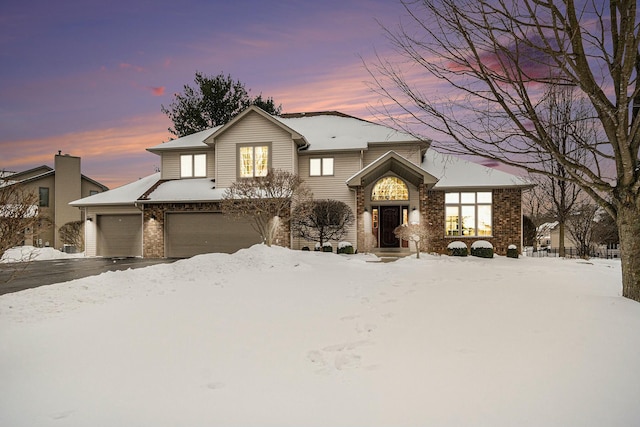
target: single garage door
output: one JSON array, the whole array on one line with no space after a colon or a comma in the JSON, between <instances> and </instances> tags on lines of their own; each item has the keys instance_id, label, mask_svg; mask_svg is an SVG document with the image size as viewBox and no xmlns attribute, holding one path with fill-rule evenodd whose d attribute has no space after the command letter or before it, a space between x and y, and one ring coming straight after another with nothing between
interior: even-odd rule
<instances>
[{"instance_id":1,"label":"single garage door","mask_svg":"<svg viewBox=\"0 0 640 427\"><path fill-rule=\"evenodd\" d=\"M261 237L253 228L248 220L235 220L220 213L167 213L165 222L166 252L166 257L190 257L194 255L213 252L232 253L240 249L249 247L262 241Z\"/></svg>"},{"instance_id":2,"label":"single garage door","mask_svg":"<svg viewBox=\"0 0 640 427\"><path fill-rule=\"evenodd\" d=\"M142 219L140 214L131 214L129 215L97 215L96 219L98 232L98 236L97 255L105 257L133 257L142 256Z\"/></svg>"}]
</instances>

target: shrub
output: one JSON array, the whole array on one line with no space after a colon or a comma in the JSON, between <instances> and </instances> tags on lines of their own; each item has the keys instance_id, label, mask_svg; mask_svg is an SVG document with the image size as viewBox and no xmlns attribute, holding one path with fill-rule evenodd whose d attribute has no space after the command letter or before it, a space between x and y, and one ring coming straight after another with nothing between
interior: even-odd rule
<instances>
[{"instance_id":1,"label":"shrub","mask_svg":"<svg viewBox=\"0 0 640 427\"><path fill-rule=\"evenodd\" d=\"M316 251L329 252L333 252L332 244L329 242L324 242L321 248L319 243L316 243L315 248Z\"/></svg>"},{"instance_id":2,"label":"shrub","mask_svg":"<svg viewBox=\"0 0 640 427\"><path fill-rule=\"evenodd\" d=\"M354 254L354 249L351 243L346 241L344 242L340 242L338 245L337 253L340 254Z\"/></svg>"},{"instance_id":3,"label":"shrub","mask_svg":"<svg viewBox=\"0 0 640 427\"><path fill-rule=\"evenodd\" d=\"M310 248L307 246L305 246L300 249L303 251L310 251Z\"/></svg>"},{"instance_id":4,"label":"shrub","mask_svg":"<svg viewBox=\"0 0 640 427\"><path fill-rule=\"evenodd\" d=\"M468 250L467 245L463 242L459 241L455 241L448 244L448 251L450 256L457 256L466 257L468 254Z\"/></svg>"},{"instance_id":5,"label":"shrub","mask_svg":"<svg viewBox=\"0 0 640 427\"><path fill-rule=\"evenodd\" d=\"M513 245L509 245L507 251L507 257L514 258L518 258L519 256L517 248L517 246L512 244Z\"/></svg>"},{"instance_id":6,"label":"shrub","mask_svg":"<svg viewBox=\"0 0 640 427\"><path fill-rule=\"evenodd\" d=\"M482 240L474 242L471 246L471 255L474 256L484 258L493 258L494 251L492 246L489 242Z\"/></svg>"}]
</instances>

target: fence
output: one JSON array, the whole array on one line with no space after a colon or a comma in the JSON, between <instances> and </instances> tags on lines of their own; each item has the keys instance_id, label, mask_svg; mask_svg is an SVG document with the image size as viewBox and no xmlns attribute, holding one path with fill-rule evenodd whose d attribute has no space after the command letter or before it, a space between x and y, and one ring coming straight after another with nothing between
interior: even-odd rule
<instances>
[{"instance_id":1,"label":"fence","mask_svg":"<svg viewBox=\"0 0 640 427\"><path fill-rule=\"evenodd\" d=\"M530 257L559 257L559 248L544 248L536 251L531 247L527 247L523 252L523 256ZM598 258L613 259L620 258L620 249L610 249L606 247L599 247L597 248L593 248L589 256L591 258ZM565 258L579 258L576 248L565 248Z\"/></svg>"}]
</instances>

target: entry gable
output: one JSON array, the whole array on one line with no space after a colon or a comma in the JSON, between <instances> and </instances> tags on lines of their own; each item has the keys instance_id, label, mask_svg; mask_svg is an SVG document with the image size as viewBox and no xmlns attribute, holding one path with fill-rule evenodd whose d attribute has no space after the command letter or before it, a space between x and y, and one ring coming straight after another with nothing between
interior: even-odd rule
<instances>
[{"instance_id":1,"label":"entry gable","mask_svg":"<svg viewBox=\"0 0 640 427\"><path fill-rule=\"evenodd\" d=\"M411 183L417 187L421 184L426 184L429 188L437 183L438 179L394 151L389 151L361 170L346 181L346 183L349 187L362 186L367 186L389 171L393 172L406 181Z\"/></svg>"}]
</instances>

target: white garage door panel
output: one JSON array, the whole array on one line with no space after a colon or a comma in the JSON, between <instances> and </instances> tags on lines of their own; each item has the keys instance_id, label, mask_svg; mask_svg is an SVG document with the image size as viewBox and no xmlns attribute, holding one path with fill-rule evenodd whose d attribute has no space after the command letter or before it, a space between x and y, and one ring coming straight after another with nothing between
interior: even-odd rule
<instances>
[{"instance_id":1,"label":"white garage door panel","mask_svg":"<svg viewBox=\"0 0 640 427\"><path fill-rule=\"evenodd\" d=\"M240 249L249 247L254 244L262 242L260 236L252 227L250 222L245 220L237 221L219 213L168 213L166 217L166 257L188 257L199 254L217 252L232 253Z\"/></svg>"},{"instance_id":2,"label":"white garage door panel","mask_svg":"<svg viewBox=\"0 0 640 427\"><path fill-rule=\"evenodd\" d=\"M135 215L98 215L96 220L98 231L98 242L97 255L107 257L133 257L142 256L142 232L141 215L133 214Z\"/></svg>"}]
</instances>

